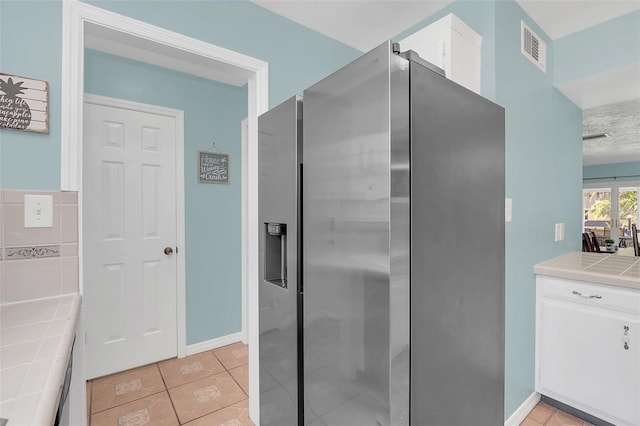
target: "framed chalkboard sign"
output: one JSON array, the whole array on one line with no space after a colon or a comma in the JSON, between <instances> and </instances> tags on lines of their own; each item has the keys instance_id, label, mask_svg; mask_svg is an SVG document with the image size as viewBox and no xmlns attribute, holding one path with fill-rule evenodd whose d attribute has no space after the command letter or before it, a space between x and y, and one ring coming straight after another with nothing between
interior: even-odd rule
<instances>
[{"instance_id":1,"label":"framed chalkboard sign","mask_svg":"<svg viewBox=\"0 0 640 426\"><path fill-rule=\"evenodd\" d=\"M46 81L31 79L14 75L0 73L0 129L9 129L42 133L49 133L48 116L48 84Z\"/></svg>"},{"instance_id":2,"label":"framed chalkboard sign","mask_svg":"<svg viewBox=\"0 0 640 426\"><path fill-rule=\"evenodd\" d=\"M229 184L229 155L227 154L202 151L199 151L199 159L198 163L199 169L198 183L202 183L225 184Z\"/></svg>"}]
</instances>

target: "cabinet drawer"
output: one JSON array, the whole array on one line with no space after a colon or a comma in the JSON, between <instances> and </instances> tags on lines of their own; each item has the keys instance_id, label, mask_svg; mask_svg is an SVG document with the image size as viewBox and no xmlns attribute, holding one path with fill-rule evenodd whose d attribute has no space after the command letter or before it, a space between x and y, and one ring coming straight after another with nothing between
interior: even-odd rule
<instances>
[{"instance_id":1,"label":"cabinet drawer","mask_svg":"<svg viewBox=\"0 0 640 426\"><path fill-rule=\"evenodd\" d=\"M545 276L538 276L537 284L538 290L542 292L543 297L550 297L587 305L594 306L626 312L640 314L640 291L618 287L583 282Z\"/></svg>"}]
</instances>

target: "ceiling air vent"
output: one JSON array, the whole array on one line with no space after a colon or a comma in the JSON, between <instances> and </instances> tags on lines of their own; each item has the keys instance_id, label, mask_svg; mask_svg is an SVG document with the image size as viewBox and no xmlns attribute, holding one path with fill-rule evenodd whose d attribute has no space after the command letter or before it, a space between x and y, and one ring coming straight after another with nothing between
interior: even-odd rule
<instances>
[{"instance_id":1,"label":"ceiling air vent","mask_svg":"<svg viewBox=\"0 0 640 426\"><path fill-rule=\"evenodd\" d=\"M546 71L546 43L540 39L540 37L536 34L521 20L521 52L526 57L545 73Z\"/></svg>"}]
</instances>

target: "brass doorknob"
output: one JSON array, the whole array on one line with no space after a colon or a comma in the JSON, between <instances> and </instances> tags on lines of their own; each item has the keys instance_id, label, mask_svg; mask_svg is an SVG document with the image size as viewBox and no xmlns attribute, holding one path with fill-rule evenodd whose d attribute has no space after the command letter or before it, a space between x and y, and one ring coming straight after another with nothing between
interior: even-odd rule
<instances>
[{"instance_id":1,"label":"brass doorknob","mask_svg":"<svg viewBox=\"0 0 640 426\"><path fill-rule=\"evenodd\" d=\"M173 248L171 247L165 247L164 252L165 255L169 255L173 254Z\"/></svg>"}]
</instances>

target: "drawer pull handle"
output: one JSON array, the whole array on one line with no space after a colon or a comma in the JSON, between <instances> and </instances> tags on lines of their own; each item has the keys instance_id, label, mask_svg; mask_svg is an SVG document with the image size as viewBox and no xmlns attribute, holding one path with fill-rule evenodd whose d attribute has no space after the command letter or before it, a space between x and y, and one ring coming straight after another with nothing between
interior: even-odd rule
<instances>
[{"instance_id":1,"label":"drawer pull handle","mask_svg":"<svg viewBox=\"0 0 640 426\"><path fill-rule=\"evenodd\" d=\"M629 327L625 325L624 327L623 342L624 345L623 346L625 350L629 350L629 337L628 333L629 331Z\"/></svg>"},{"instance_id":2,"label":"drawer pull handle","mask_svg":"<svg viewBox=\"0 0 640 426\"><path fill-rule=\"evenodd\" d=\"M577 295L584 298L592 299L593 298L600 299L603 297L600 295L596 295L598 294L593 295L587 294L588 295L584 295L580 292L574 290L573 292L572 290L572 294Z\"/></svg>"}]
</instances>

